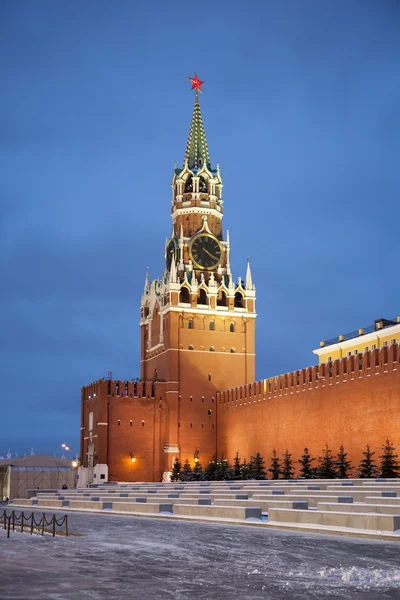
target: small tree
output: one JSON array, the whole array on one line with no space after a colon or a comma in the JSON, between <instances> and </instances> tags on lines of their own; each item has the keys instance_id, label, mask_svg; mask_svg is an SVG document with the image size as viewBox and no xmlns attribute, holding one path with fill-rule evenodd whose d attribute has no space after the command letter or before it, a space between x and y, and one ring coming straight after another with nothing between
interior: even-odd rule
<instances>
[{"instance_id":1,"label":"small tree","mask_svg":"<svg viewBox=\"0 0 400 600\"><path fill-rule=\"evenodd\" d=\"M222 454L220 461L217 461L216 475L216 479L219 481L225 480L230 478L231 472L231 470L227 458L226 460Z\"/></svg>"},{"instance_id":2,"label":"small tree","mask_svg":"<svg viewBox=\"0 0 400 600\"><path fill-rule=\"evenodd\" d=\"M192 481L193 479L191 466L188 459L186 459L183 468L183 470L180 476L180 480L185 482Z\"/></svg>"},{"instance_id":3,"label":"small tree","mask_svg":"<svg viewBox=\"0 0 400 600\"><path fill-rule=\"evenodd\" d=\"M195 463L194 467L192 471L192 480L195 481L201 481L203 478L203 470L200 461L195 461Z\"/></svg>"},{"instance_id":4,"label":"small tree","mask_svg":"<svg viewBox=\"0 0 400 600\"><path fill-rule=\"evenodd\" d=\"M203 478L208 481L212 481L216 480L216 473L217 469L216 458L215 456L212 461L210 461L203 473Z\"/></svg>"},{"instance_id":5,"label":"small tree","mask_svg":"<svg viewBox=\"0 0 400 600\"><path fill-rule=\"evenodd\" d=\"M331 479L335 478L337 475L335 464L335 460L333 456L332 457L332 452L326 444L326 448L323 451L323 455L319 458L319 462L318 475L320 478Z\"/></svg>"},{"instance_id":6,"label":"small tree","mask_svg":"<svg viewBox=\"0 0 400 600\"><path fill-rule=\"evenodd\" d=\"M364 458L360 460L358 476L361 478L374 478L378 476L378 468L374 461L373 457L375 454L375 452L372 452L368 443L366 449L363 453Z\"/></svg>"},{"instance_id":7,"label":"small tree","mask_svg":"<svg viewBox=\"0 0 400 600\"><path fill-rule=\"evenodd\" d=\"M279 459L277 456L275 448L274 448L272 453L271 466L268 470L272 475L272 479L277 480L282 472Z\"/></svg>"},{"instance_id":8,"label":"small tree","mask_svg":"<svg viewBox=\"0 0 400 600\"><path fill-rule=\"evenodd\" d=\"M380 456L381 460L381 477L388 478L395 478L399 476L400 467L398 461L397 462L398 455L394 453L395 448L387 438L385 445L382 446L383 454Z\"/></svg>"},{"instance_id":9,"label":"small tree","mask_svg":"<svg viewBox=\"0 0 400 600\"><path fill-rule=\"evenodd\" d=\"M238 453L237 451L235 458L234 457L233 470L233 478L237 479L241 479L242 477L242 466L240 458Z\"/></svg>"},{"instance_id":10,"label":"small tree","mask_svg":"<svg viewBox=\"0 0 400 600\"><path fill-rule=\"evenodd\" d=\"M335 462L337 473L338 478L342 479L346 479L349 477L349 473L351 465L351 462L346 459L348 453L344 451L343 445L341 445Z\"/></svg>"},{"instance_id":11,"label":"small tree","mask_svg":"<svg viewBox=\"0 0 400 600\"><path fill-rule=\"evenodd\" d=\"M313 469L311 465L314 460L315 462L315 458L311 458L311 456L309 452L307 447L305 447L304 452L302 456L298 461L298 462L301 466L300 471L300 476L306 479L309 479L313 477Z\"/></svg>"},{"instance_id":12,"label":"small tree","mask_svg":"<svg viewBox=\"0 0 400 600\"><path fill-rule=\"evenodd\" d=\"M175 482L180 480L181 468L181 464L178 458L176 458L174 462L173 467L171 474L171 481L175 481Z\"/></svg>"},{"instance_id":13,"label":"small tree","mask_svg":"<svg viewBox=\"0 0 400 600\"><path fill-rule=\"evenodd\" d=\"M250 472L251 470L249 465L246 460L247 459L244 459L241 470L241 479L244 480L248 480L250 477Z\"/></svg>"},{"instance_id":14,"label":"small tree","mask_svg":"<svg viewBox=\"0 0 400 600\"><path fill-rule=\"evenodd\" d=\"M252 457L252 477L253 477L257 480L263 480L267 479L267 477L265 469L265 462L263 458L260 454L260 452L256 453L255 457Z\"/></svg>"},{"instance_id":15,"label":"small tree","mask_svg":"<svg viewBox=\"0 0 400 600\"><path fill-rule=\"evenodd\" d=\"M291 479L293 478L294 470L292 458L291 459L292 455L288 452L287 448L286 451L283 456L282 467L282 473L283 479Z\"/></svg>"}]
</instances>

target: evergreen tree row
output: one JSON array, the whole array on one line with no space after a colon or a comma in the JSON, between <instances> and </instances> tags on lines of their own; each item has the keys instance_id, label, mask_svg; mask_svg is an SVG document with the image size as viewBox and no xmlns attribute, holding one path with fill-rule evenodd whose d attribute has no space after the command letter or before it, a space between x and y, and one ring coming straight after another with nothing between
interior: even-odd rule
<instances>
[{"instance_id":1,"label":"evergreen tree row","mask_svg":"<svg viewBox=\"0 0 400 600\"><path fill-rule=\"evenodd\" d=\"M270 466L267 470L262 456L258 453L250 459L250 463L241 459L237 452L232 465L222 456L218 460L216 456L204 469L198 460L193 468L187 459L182 467L179 459L175 460L171 476L171 481L210 481L233 480L246 480L250 479L265 480L269 472L271 479L293 479L295 470L292 455L286 450L281 459L273 449ZM374 460L375 452L367 445L357 469L353 469L351 463L347 458L347 454L342 444L338 453L335 457L327 444L322 453L318 460L311 456L307 447L299 460L299 477L306 479L322 478L327 479L345 479L351 476L362 478L374 478L379 476L385 478L394 478L400 475L400 467L395 449L390 441L386 440L385 444L382 448L381 461L379 467ZM314 467L313 462L318 462Z\"/></svg>"}]
</instances>

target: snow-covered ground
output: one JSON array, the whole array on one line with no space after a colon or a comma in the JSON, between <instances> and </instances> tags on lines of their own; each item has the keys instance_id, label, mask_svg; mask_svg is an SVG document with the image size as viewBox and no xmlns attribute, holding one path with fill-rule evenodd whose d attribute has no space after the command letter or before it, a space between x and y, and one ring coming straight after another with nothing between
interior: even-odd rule
<instances>
[{"instance_id":1,"label":"snow-covered ground","mask_svg":"<svg viewBox=\"0 0 400 600\"><path fill-rule=\"evenodd\" d=\"M178 600L221 600L330 599L358 597L373 600L400 599L400 544L286 532L247 527L141 518L69 513L70 532L84 534L78 537L61 538L15 533L7 540L4 531L0 531L0 600L158 600L171 598Z\"/></svg>"}]
</instances>

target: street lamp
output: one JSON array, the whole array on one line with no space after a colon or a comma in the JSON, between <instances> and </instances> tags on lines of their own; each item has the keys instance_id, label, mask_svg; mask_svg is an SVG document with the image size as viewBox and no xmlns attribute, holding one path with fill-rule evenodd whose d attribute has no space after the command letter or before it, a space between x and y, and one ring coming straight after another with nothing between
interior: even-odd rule
<instances>
[{"instance_id":1,"label":"street lamp","mask_svg":"<svg viewBox=\"0 0 400 600\"><path fill-rule=\"evenodd\" d=\"M136 462L136 458L134 454L135 453L131 453L131 462L134 463Z\"/></svg>"},{"instance_id":2,"label":"street lamp","mask_svg":"<svg viewBox=\"0 0 400 600\"><path fill-rule=\"evenodd\" d=\"M194 453L194 462L197 463L199 462L199 451L197 448Z\"/></svg>"}]
</instances>

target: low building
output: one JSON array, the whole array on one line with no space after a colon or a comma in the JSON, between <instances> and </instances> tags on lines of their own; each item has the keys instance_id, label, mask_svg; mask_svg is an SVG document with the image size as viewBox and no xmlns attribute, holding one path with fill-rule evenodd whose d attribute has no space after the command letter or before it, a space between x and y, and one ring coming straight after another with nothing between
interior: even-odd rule
<instances>
[{"instance_id":1,"label":"low building","mask_svg":"<svg viewBox=\"0 0 400 600\"><path fill-rule=\"evenodd\" d=\"M60 489L64 484L69 488L75 488L76 471L72 466L72 460L54 457L42 454L22 457L0 461L0 500L28 497L28 490L37 490Z\"/></svg>"}]
</instances>

